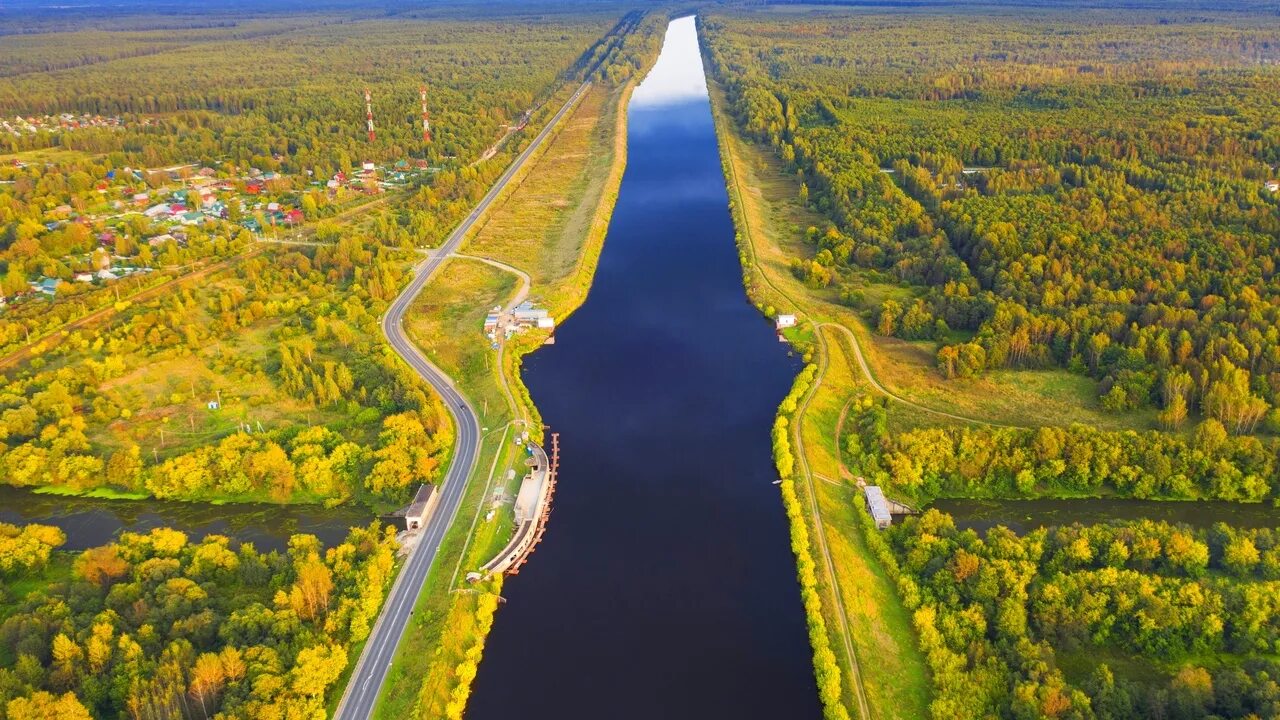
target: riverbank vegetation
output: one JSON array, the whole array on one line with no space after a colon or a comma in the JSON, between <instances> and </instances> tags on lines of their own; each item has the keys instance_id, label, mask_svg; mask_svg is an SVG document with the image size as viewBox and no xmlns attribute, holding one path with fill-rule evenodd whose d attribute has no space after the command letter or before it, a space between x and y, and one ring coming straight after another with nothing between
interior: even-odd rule
<instances>
[{"instance_id":1,"label":"riverbank vegetation","mask_svg":"<svg viewBox=\"0 0 1280 720\"><path fill-rule=\"evenodd\" d=\"M802 15L786 10L710 14L700 25L748 294L764 314L797 313L800 324L785 334L819 369L806 403L779 409L787 441L777 453L785 486L817 500L798 504L816 559L797 558L837 592L823 595L825 626L848 631L829 634L847 681L865 690L843 696L849 712L871 717L1241 717L1274 715L1274 598L1267 563L1274 533L1219 526L1207 531L1135 520L1092 526L1057 526L1029 533L957 531L949 517L932 511L886 533L873 527L857 486L877 483L893 498L923 505L936 497L1119 497L1275 503L1277 439L1268 418L1276 405L1276 191L1268 186L1280 159L1275 120L1275 24L1268 18L1091 13L1086 19L1047 9L1018 12L936 10L891 12L825 8Z\"/></svg>"},{"instance_id":2,"label":"riverbank vegetation","mask_svg":"<svg viewBox=\"0 0 1280 720\"><path fill-rule=\"evenodd\" d=\"M0 524L0 551L19 562L0 569L0 717L12 718L169 717L212 718L312 717L323 713L327 696L342 689L335 683L354 659L347 650L366 639L394 574L395 533L376 525L352 529L344 542L326 549L311 535L293 535L287 552L260 553L249 543L235 547L223 536L209 536L196 544L180 531L160 528L144 533L125 533L114 542L76 554L57 550L65 538L57 528L33 524L21 530Z\"/></svg>"}]
</instances>

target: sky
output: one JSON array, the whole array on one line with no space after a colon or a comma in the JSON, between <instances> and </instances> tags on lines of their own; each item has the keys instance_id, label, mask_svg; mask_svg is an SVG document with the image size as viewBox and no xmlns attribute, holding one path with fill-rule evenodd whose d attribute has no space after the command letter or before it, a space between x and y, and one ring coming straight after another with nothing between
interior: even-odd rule
<instances>
[{"instance_id":1,"label":"sky","mask_svg":"<svg viewBox=\"0 0 1280 720\"><path fill-rule=\"evenodd\" d=\"M641 107L651 107L675 104L706 97L706 82L699 50L694 16L687 16L672 21L668 26L661 55L649 74L634 92L632 101Z\"/></svg>"}]
</instances>

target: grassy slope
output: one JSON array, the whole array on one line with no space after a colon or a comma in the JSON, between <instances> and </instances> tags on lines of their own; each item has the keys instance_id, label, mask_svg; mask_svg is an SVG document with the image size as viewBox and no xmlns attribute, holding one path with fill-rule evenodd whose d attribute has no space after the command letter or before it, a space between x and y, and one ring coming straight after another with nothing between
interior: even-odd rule
<instances>
[{"instance_id":1,"label":"grassy slope","mask_svg":"<svg viewBox=\"0 0 1280 720\"><path fill-rule=\"evenodd\" d=\"M518 377L519 355L540 347L542 336L532 334L509 342L501 364L480 331L486 310L507 301L519 285L513 274L472 260L450 261L418 299L408 318L408 333L432 361L453 377L480 413L480 422L488 430L457 521L446 539L397 656L375 714L376 718L443 717L449 700L466 695L470 677L457 672L469 650L481 644L488 625L475 619L480 597L473 590L492 592L494 585L466 586L461 577L492 557L510 539L511 527L510 503L520 479L505 482L506 470L516 468L521 455L509 439L522 427L503 428L518 417L535 418L530 434L541 435L536 413ZM621 111L631 90L595 87L585 96L464 246L463 253L492 258L526 271L533 281L531 295L560 321L586 299L625 163L625 118ZM498 486L506 490L506 500L500 507L492 501ZM503 385L505 381L520 408L511 408ZM486 519L487 510L497 508L492 519Z\"/></svg>"}]
</instances>

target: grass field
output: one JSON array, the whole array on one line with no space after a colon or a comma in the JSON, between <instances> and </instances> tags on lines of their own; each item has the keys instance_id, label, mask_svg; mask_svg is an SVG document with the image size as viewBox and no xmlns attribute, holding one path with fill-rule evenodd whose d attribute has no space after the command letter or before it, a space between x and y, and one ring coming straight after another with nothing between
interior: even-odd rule
<instances>
[{"instance_id":1,"label":"grass field","mask_svg":"<svg viewBox=\"0 0 1280 720\"><path fill-rule=\"evenodd\" d=\"M559 320L578 307L588 292L621 176L621 165L615 166L615 161L625 150L625 134L617 121L623 91L593 86L570 117L566 118L553 141L478 228L467 247L467 253L489 257L527 271L533 282L533 297Z\"/></svg>"},{"instance_id":2,"label":"grass field","mask_svg":"<svg viewBox=\"0 0 1280 720\"><path fill-rule=\"evenodd\" d=\"M833 561L836 579L859 664L863 686L874 717L907 719L926 716L930 694L928 675L907 613L890 580L865 546L861 528L855 517L861 498L840 458L839 442L842 418L850 400L869 391L841 334L823 329L827 367L801 421L805 449L822 518L825 541ZM799 482L801 493L809 493L809 487Z\"/></svg>"}]
</instances>

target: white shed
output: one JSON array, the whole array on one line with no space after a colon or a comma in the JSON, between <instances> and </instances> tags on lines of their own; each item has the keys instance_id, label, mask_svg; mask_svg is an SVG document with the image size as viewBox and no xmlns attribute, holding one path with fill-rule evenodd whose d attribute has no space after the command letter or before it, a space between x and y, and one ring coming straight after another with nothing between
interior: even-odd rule
<instances>
[{"instance_id":1,"label":"white shed","mask_svg":"<svg viewBox=\"0 0 1280 720\"><path fill-rule=\"evenodd\" d=\"M795 314L780 314L776 316L775 326L777 330L793 327L796 325L797 320Z\"/></svg>"},{"instance_id":2,"label":"white shed","mask_svg":"<svg viewBox=\"0 0 1280 720\"><path fill-rule=\"evenodd\" d=\"M879 486L869 485L864 490L866 505L878 529L888 528L893 523L889 505Z\"/></svg>"}]
</instances>

